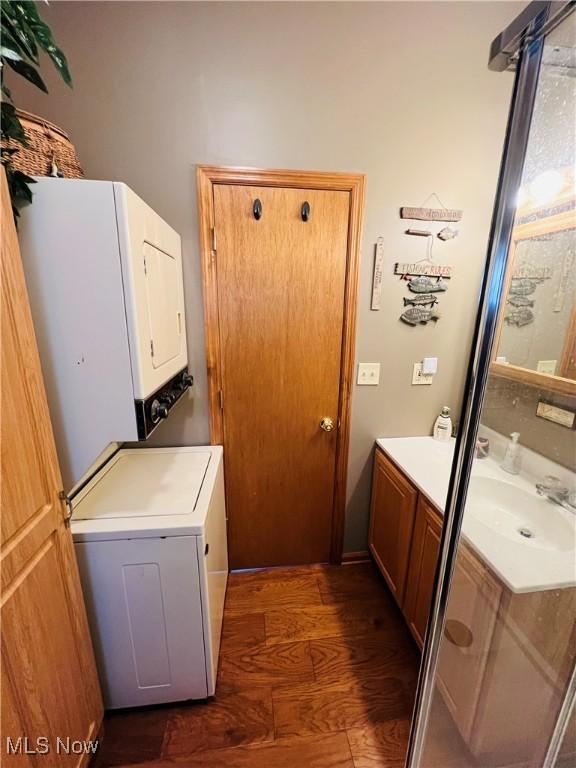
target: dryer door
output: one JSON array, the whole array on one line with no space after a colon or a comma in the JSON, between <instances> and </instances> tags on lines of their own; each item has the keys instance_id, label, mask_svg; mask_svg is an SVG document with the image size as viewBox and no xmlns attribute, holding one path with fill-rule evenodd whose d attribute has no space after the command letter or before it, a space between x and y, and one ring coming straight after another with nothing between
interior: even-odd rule
<instances>
[{"instance_id":1,"label":"dryer door","mask_svg":"<svg viewBox=\"0 0 576 768\"><path fill-rule=\"evenodd\" d=\"M114 187L126 309L128 323L134 394L135 399L146 399L186 366L187 355L184 308L181 247L180 237L166 222L124 184L114 182Z\"/></svg>"},{"instance_id":2,"label":"dryer door","mask_svg":"<svg viewBox=\"0 0 576 768\"><path fill-rule=\"evenodd\" d=\"M165 365L180 355L182 350L182 341L183 319L180 304L180 265L176 258L145 242L143 250L145 264L147 307L150 332L152 365L155 369Z\"/></svg>"}]
</instances>

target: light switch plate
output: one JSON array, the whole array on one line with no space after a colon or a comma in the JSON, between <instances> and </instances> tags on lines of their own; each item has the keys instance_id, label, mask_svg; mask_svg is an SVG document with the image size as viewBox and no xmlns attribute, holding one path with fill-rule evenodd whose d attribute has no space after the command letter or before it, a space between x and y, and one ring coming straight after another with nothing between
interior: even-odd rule
<instances>
[{"instance_id":1,"label":"light switch plate","mask_svg":"<svg viewBox=\"0 0 576 768\"><path fill-rule=\"evenodd\" d=\"M433 374L426 374L422 373L423 365L420 361L419 363L415 363L413 368L412 383L414 385L431 385L433 381Z\"/></svg>"},{"instance_id":2,"label":"light switch plate","mask_svg":"<svg viewBox=\"0 0 576 768\"><path fill-rule=\"evenodd\" d=\"M359 363L358 368L357 385L378 385L380 376L380 363Z\"/></svg>"},{"instance_id":3,"label":"light switch plate","mask_svg":"<svg viewBox=\"0 0 576 768\"><path fill-rule=\"evenodd\" d=\"M557 363L557 360L539 360L537 363L537 371L543 373L555 375Z\"/></svg>"}]
</instances>

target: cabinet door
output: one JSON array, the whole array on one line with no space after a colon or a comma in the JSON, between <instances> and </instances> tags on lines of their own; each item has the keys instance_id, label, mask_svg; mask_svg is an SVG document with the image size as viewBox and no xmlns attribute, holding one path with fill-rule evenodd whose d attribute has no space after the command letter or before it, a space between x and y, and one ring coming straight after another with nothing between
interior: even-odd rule
<instances>
[{"instance_id":1,"label":"cabinet door","mask_svg":"<svg viewBox=\"0 0 576 768\"><path fill-rule=\"evenodd\" d=\"M97 541L76 543L76 552L90 620L106 706L112 709L207 697L204 641L197 544L195 535L156 538Z\"/></svg>"},{"instance_id":2,"label":"cabinet door","mask_svg":"<svg viewBox=\"0 0 576 768\"><path fill-rule=\"evenodd\" d=\"M420 495L418 503L411 550L404 611L409 627L419 646L423 646L424 638L430 609L435 571L439 552L441 531L441 519L436 510Z\"/></svg>"},{"instance_id":3,"label":"cabinet door","mask_svg":"<svg viewBox=\"0 0 576 768\"><path fill-rule=\"evenodd\" d=\"M2 395L9 407L3 408L1 452L2 485L1 556L2 693L1 712L3 732L0 762L16 766L41 765L47 768L77 768L89 764L90 754L57 753L57 739L88 740L97 737L102 718L102 704L70 532L65 523L66 510L58 495L62 485L20 257L5 176L1 175L2 218L1 345ZM27 745L32 751L41 737L48 738L49 751L40 761L21 752ZM8 756L9 737L13 745L20 744L20 754Z\"/></svg>"},{"instance_id":4,"label":"cabinet door","mask_svg":"<svg viewBox=\"0 0 576 768\"><path fill-rule=\"evenodd\" d=\"M371 517L369 536L369 547L398 604L402 606L404 595L410 547L417 497L417 491L409 482L384 455L381 451L377 450L375 457L372 492Z\"/></svg>"},{"instance_id":5,"label":"cabinet door","mask_svg":"<svg viewBox=\"0 0 576 768\"><path fill-rule=\"evenodd\" d=\"M443 697L462 736L469 743L473 722L484 681L484 675L490 652L501 592L501 587L465 545L460 548L452 579L450 599L448 604L444 631L445 639L441 646L438 671L438 684Z\"/></svg>"},{"instance_id":6,"label":"cabinet door","mask_svg":"<svg viewBox=\"0 0 576 768\"><path fill-rule=\"evenodd\" d=\"M165 253L146 242L143 247L146 270L146 291L148 315L151 342L152 364L155 369L165 365L182 353L185 340L183 333L183 313L180 301L182 268L180 262L172 255Z\"/></svg>"}]
</instances>

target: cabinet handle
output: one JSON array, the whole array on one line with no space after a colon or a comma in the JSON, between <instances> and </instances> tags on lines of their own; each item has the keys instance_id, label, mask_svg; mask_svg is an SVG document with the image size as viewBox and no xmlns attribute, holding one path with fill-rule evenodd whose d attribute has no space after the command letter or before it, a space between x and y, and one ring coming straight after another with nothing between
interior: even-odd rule
<instances>
[{"instance_id":1,"label":"cabinet handle","mask_svg":"<svg viewBox=\"0 0 576 768\"><path fill-rule=\"evenodd\" d=\"M445 624L444 633L445 638L451 643L456 646L462 648L470 647L473 642L473 635L470 629L466 625L459 621L451 619L448 619Z\"/></svg>"},{"instance_id":2,"label":"cabinet handle","mask_svg":"<svg viewBox=\"0 0 576 768\"><path fill-rule=\"evenodd\" d=\"M207 556L209 552L209 543L206 543L205 548L205 556Z\"/></svg>"}]
</instances>

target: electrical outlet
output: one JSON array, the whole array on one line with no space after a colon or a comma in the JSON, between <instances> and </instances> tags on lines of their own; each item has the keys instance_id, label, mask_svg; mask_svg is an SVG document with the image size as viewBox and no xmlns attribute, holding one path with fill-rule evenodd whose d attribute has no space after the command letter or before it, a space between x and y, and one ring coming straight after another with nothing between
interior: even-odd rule
<instances>
[{"instance_id":1,"label":"electrical outlet","mask_svg":"<svg viewBox=\"0 0 576 768\"><path fill-rule=\"evenodd\" d=\"M423 365L420 361L420 363L415 363L413 368L412 383L414 385L431 385L433 381L433 374L423 374Z\"/></svg>"},{"instance_id":2,"label":"electrical outlet","mask_svg":"<svg viewBox=\"0 0 576 768\"><path fill-rule=\"evenodd\" d=\"M537 371L540 372L552 375L555 375L557 364L557 360L539 360L537 363Z\"/></svg>"},{"instance_id":3,"label":"electrical outlet","mask_svg":"<svg viewBox=\"0 0 576 768\"><path fill-rule=\"evenodd\" d=\"M380 363L359 363L358 368L357 385L379 385L380 369Z\"/></svg>"}]
</instances>

